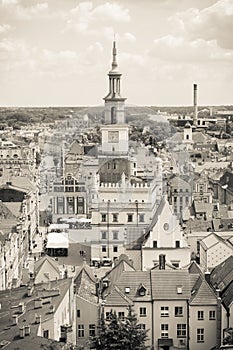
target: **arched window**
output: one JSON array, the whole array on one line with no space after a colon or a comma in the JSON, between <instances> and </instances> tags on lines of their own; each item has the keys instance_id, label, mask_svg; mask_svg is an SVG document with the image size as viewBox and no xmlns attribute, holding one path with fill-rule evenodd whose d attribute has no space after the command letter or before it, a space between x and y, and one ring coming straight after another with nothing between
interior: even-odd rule
<instances>
[{"instance_id":1,"label":"arched window","mask_svg":"<svg viewBox=\"0 0 233 350\"><path fill-rule=\"evenodd\" d=\"M116 107L112 107L111 110L111 124L116 124Z\"/></svg>"},{"instance_id":2,"label":"arched window","mask_svg":"<svg viewBox=\"0 0 233 350\"><path fill-rule=\"evenodd\" d=\"M189 140L189 135L186 135L186 139Z\"/></svg>"}]
</instances>

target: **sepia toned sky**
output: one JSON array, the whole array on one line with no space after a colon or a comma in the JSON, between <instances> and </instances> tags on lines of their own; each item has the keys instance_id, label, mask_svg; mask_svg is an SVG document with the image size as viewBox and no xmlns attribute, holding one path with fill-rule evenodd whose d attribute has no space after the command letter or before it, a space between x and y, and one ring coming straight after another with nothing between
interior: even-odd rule
<instances>
[{"instance_id":1,"label":"sepia toned sky","mask_svg":"<svg viewBox=\"0 0 233 350\"><path fill-rule=\"evenodd\" d=\"M129 104L166 106L179 105L192 105L193 83L198 83L198 104L205 105L233 104L233 0L118 0L114 1L94 0L90 1L68 0L0 0L0 106L62 106L99 105L103 104L102 98L107 95L108 83L107 75L111 64L112 41L115 33L117 42L119 70L122 74L122 94Z\"/></svg>"}]
</instances>

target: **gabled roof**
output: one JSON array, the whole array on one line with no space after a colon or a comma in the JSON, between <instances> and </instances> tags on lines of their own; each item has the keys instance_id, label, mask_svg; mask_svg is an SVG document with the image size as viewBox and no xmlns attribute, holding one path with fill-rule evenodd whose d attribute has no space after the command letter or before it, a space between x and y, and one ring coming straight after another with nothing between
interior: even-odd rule
<instances>
[{"instance_id":1,"label":"gabled roof","mask_svg":"<svg viewBox=\"0 0 233 350\"><path fill-rule=\"evenodd\" d=\"M80 297L92 303L97 304L98 300L96 292L96 286L97 280L94 275L92 270L84 261L84 263L79 269L75 278L74 283L74 284L76 288L76 294Z\"/></svg>"},{"instance_id":2,"label":"gabled roof","mask_svg":"<svg viewBox=\"0 0 233 350\"><path fill-rule=\"evenodd\" d=\"M60 274L60 271L58 266L58 262L54 259L51 257L46 255L46 256L43 257L35 262L34 268L35 274L38 274L45 264L48 263L51 267L52 268L59 274Z\"/></svg>"},{"instance_id":3,"label":"gabled roof","mask_svg":"<svg viewBox=\"0 0 233 350\"><path fill-rule=\"evenodd\" d=\"M215 267L211 272L210 277L210 281L213 287L221 290L221 293L233 280L233 256L231 255L224 261L220 264Z\"/></svg>"},{"instance_id":4,"label":"gabled roof","mask_svg":"<svg viewBox=\"0 0 233 350\"><path fill-rule=\"evenodd\" d=\"M126 295L125 295L116 285L111 292L106 298L105 301L105 305L108 306L108 305L115 306L125 306L132 305L133 303L131 299Z\"/></svg>"},{"instance_id":5,"label":"gabled roof","mask_svg":"<svg viewBox=\"0 0 233 350\"><path fill-rule=\"evenodd\" d=\"M214 292L206 281L203 276L200 275L193 287L191 293L190 301L190 305L216 305L217 303L217 297L214 293Z\"/></svg>"},{"instance_id":6,"label":"gabled roof","mask_svg":"<svg viewBox=\"0 0 233 350\"><path fill-rule=\"evenodd\" d=\"M123 294L128 296L131 300L142 300L146 301L151 300L151 288L150 275L150 271L124 271L119 278L115 283L113 287L113 288L116 286L121 290ZM139 292L139 288L143 286L146 290L146 295L144 296L140 296L138 292ZM127 291L126 293L126 289L127 287Z\"/></svg>"},{"instance_id":7,"label":"gabled roof","mask_svg":"<svg viewBox=\"0 0 233 350\"><path fill-rule=\"evenodd\" d=\"M224 244L230 248L233 249L233 247L230 242L229 242L225 240L221 237L215 233L213 232L211 233L200 241L200 243L203 247L206 250L211 248L219 243L223 243Z\"/></svg>"},{"instance_id":8,"label":"gabled roof","mask_svg":"<svg viewBox=\"0 0 233 350\"><path fill-rule=\"evenodd\" d=\"M165 300L170 300L189 299L190 295L190 283L189 272L186 270L151 270L152 293L152 297L154 300L158 299ZM179 289L178 288L181 287L181 294Z\"/></svg>"},{"instance_id":9,"label":"gabled roof","mask_svg":"<svg viewBox=\"0 0 233 350\"><path fill-rule=\"evenodd\" d=\"M78 267L75 278L74 279L74 283L76 284L80 278L84 273L87 275L91 282L96 283L97 280L93 272L93 269L89 266L87 265L86 261L83 261L83 265L79 267Z\"/></svg>"},{"instance_id":10,"label":"gabled roof","mask_svg":"<svg viewBox=\"0 0 233 350\"><path fill-rule=\"evenodd\" d=\"M226 289L222 295L221 300L222 298L223 305L227 308L232 304L233 300L233 281L231 281L231 282Z\"/></svg>"},{"instance_id":11,"label":"gabled roof","mask_svg":"<svg viewBox=\"0 0 233 350\"><path fill-rule=\"evenodd\" d=\"M135 271L134 267L126 260L124 259L122 259L109 271L107 273L103 278L103 279L107 279L109 281L109 285L107 290L104 291L104 296L110 290L112 286L116 284L117 281L120 277L124 270L125 271Z\"/></svg>"},{"instance_id":12,"label":"gabled roof","mask_svg":"<svg viewBox=\"0 0 233 350\"><path fill-rule=\"evenodd\" d=\"M199 276L202 272L199 265L198 265L196 261L192 260L194 261L191 261L190 266L189 264L188 270L190 274L199 274Z\"/></svg>"},{"instance_id":13,"label":"gabled roof","mask_svg":"<svg viewBox=\"0 0 233 350\"><path fill-rule=\"evenodd\" d=\"M9 206L5 205L7 204L0 201L0 220L9 219L15 219L16 217L8 207Z\"/></svg>"},{"instance_id":14,"label":"gabled roof","mask_svg":"<svg viewBox=\"0 0 233 350\"><path fill-rule=\"evenodd\" d=\"M190 188L191 187L190 184L179 176L175 176L169 180L169 185L171 186L175 186L179 188L188 188L186 187Z\"/></svg>"}]
</instances>

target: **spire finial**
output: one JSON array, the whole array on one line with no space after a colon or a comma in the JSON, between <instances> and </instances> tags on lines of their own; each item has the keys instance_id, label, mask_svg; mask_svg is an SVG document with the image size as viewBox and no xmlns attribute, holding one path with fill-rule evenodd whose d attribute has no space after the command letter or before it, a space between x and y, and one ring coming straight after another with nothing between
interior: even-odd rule
<instances>
[{"instance_id":1,"label":"spire finial","mask_svg":"<svg viewBox=\"0 0 233 350\"><path fill-rule=\"evenodd\" d=\"M117 70L118 67L116 58L117 54L116 44L115 37L115 32L114 34L113 49L112 54L113 54L112 69L113 70Z\"/></svg>"}]
</instances>

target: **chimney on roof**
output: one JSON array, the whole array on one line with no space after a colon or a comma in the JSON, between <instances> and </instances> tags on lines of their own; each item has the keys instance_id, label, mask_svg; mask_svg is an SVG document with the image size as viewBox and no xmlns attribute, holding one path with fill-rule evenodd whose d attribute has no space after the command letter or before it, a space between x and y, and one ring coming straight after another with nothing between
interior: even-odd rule
<instances>
[{"instance_id":1,"label":"chimney on roof","mask_svg":"<svg viewBox=\"0 0 233 350\"><path fill-rule=\"evenodd\" d=\"M18 315L16 314L15 313L12 317L13 321L13 325L17 325L18 323Z\"/></svg>"},{"instance_id":2,"label":"chimney on roof","mask_svg":"<svg viewBox=\"0 0 233 350\"><path fill-rule=\"evenodd\" d=\"M24 338L25 334L25 327L23 326L22 325L19 329L19 336L20 338Z\"/></svg>"},{"instance_id":3,"label":"chimney on roof","mask_svg":"<svg viewBox=\"0 0 233 350\"><path fill-rule=\"evenodd\" d=\"M164 254L160 254L159 257L159 269L161 270L165 270L166 255Z\"/></svg>"},{"instance_id":4,"label":"chimney on roof","mask_svg":"<svg viewBox=\"0 0 233 350\"><path fill-rule=\"evenodd\" d=\"M36 313L35 318L35 322L36 324L40 324L41 322L41 315L37 315Z\"/></svg>"},{"instance_id":5,"label":"chimney on roof","mask_svg":"<svg viewBox=\"0 0 233 350\"><path fill-rule=\"evenodd\" d=\"M30 334L30 330L31 332L30 327L31 326L27 325L23 328L25 328L25 336L29 336Z\"/></svg>"}]
</instances>

